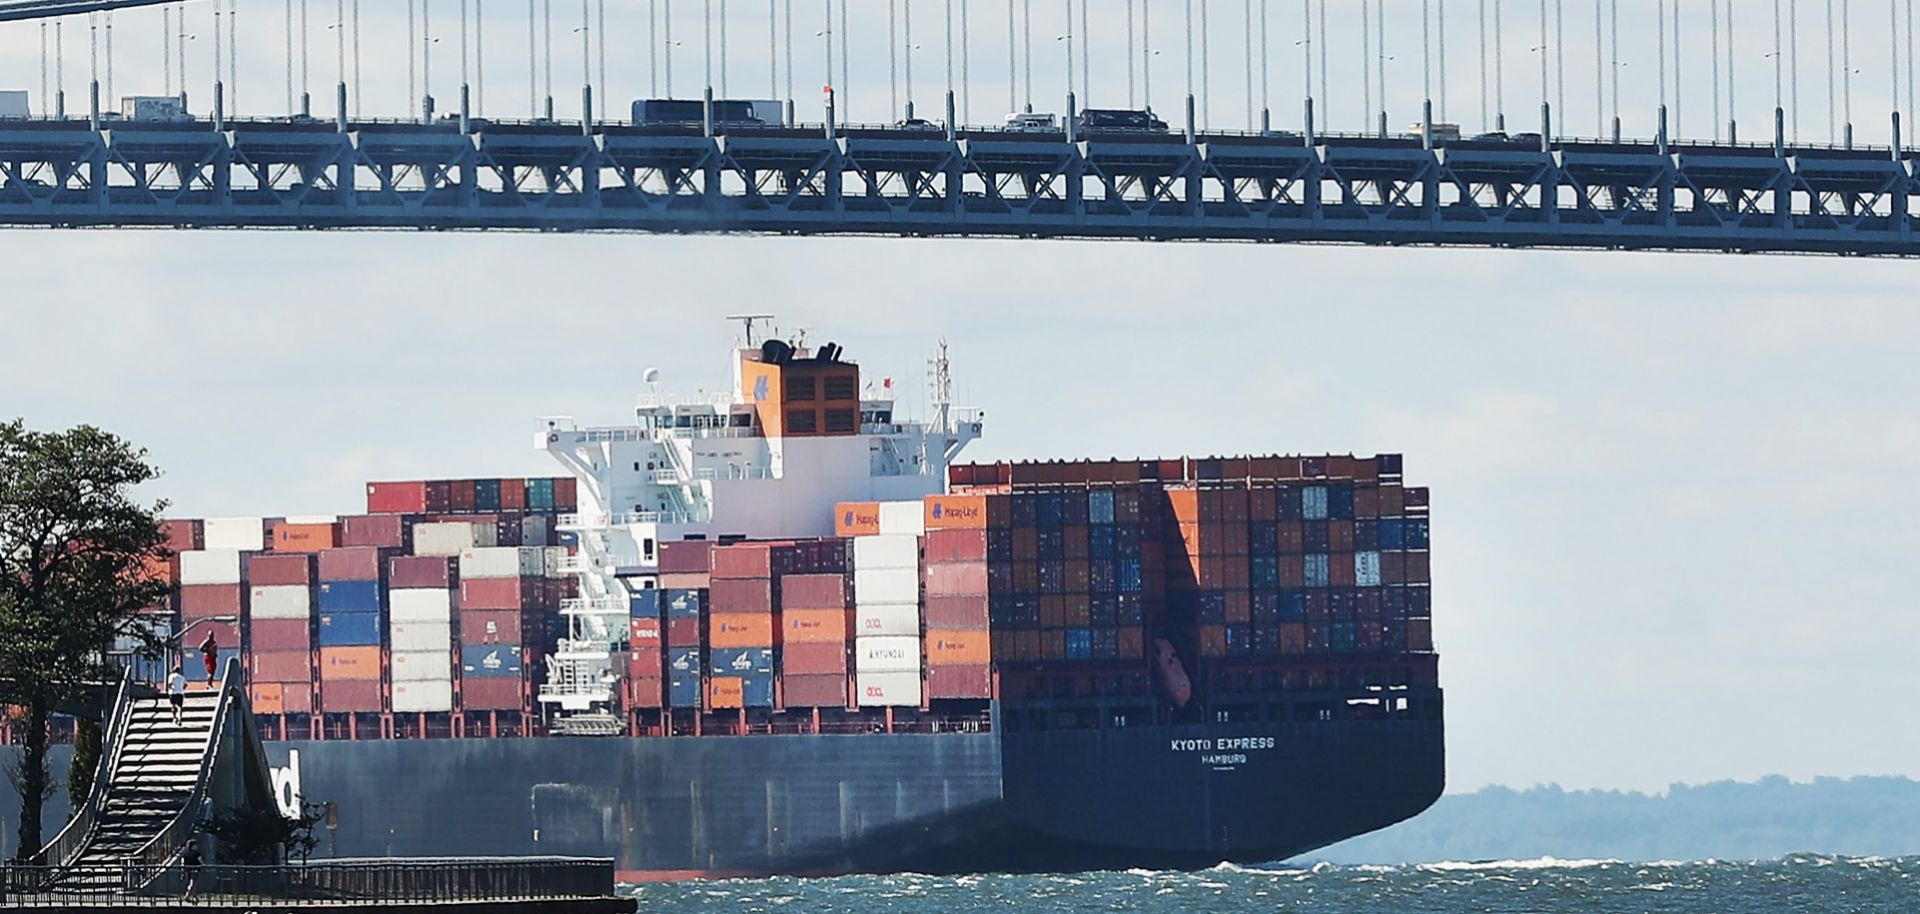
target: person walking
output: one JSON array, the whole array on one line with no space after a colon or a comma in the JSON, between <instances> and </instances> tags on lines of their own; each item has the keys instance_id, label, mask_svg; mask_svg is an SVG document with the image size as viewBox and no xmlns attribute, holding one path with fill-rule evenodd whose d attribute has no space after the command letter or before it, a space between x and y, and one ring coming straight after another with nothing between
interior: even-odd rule
<instances>
[{"instance_id":1,"label":"person walking","mask_svg":"<svg viewBox=\"0 0 1920 914\"><path fill-rule=\"evenodd\" d=\"M186 878L186 887L185 898L190 901L194 899L197 893L197 882L204 859L201 851L196 840L190 840L183 853L182 860L183 871Z\"/></svg>"},{"instance_id":2,"label":"person walking","mask_svg":"<svg viewBox=\"0 0 1920 914\"><path fill-rule=\"evenodd\" d=\"M203 660L208 681L212 682L216 674L218 646L214 630L210 626L206 635L199 647Z\"/></svg>"},{"instance_id":3,"label":"person walking","mask_svg":"<svg viewBox=\"0 0 1920 914\"><path fill-rule=\"evenodd\" d=\"M183 724L184 697L186 686L186 682L182 666L177 664L167 678L166 689L172 712L173 722L176 726Z\"/></svg>"}]
</instances>

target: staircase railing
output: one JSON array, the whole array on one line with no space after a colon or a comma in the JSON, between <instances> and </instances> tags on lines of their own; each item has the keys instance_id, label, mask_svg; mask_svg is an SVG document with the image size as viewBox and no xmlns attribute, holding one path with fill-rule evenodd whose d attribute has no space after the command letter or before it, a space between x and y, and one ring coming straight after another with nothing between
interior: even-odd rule
<instances>
[{"instance_id":1,"label":"staircase railing","mask_svg":"<svg viewBox=\"0 0 1920 914\"><path fill-rule=\"evenodd\" d=\"M43 850L47 866L58 869L69 866L87 845L96 829L110 791L112 776L117 769L125 742L125 733L130 725L134 698L141 687L135 682L131 668L122 671L122 676L113 701L101 724L101 749L87 801Z\"/></svg>"},{"instance_id":2,"label":"staircase railing","mask_svg":"<svg viewBox=\"0 0 1920 914\"><path fill-rule=\"evenodd\" d=\"M233 724L233 710L246 695L238 657L228 659L222 669L220 691L195 784L180 811L156 836L127 858L126 862L136 869L154 875L180 852L199 827L209 791L209 782L221 760L221 753L228 742L227 731Z\"/></svg>"}]
</instances>

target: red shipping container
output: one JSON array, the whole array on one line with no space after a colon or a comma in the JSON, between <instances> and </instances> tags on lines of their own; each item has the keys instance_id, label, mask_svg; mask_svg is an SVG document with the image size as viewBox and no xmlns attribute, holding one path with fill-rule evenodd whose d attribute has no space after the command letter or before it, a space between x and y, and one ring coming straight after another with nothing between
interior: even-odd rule
<instances>
[{"instance_id":1,"label":"red shipping container","mask_svg":"<svg viewBox=\"0 0 1920 914\"><path fill-rule=\"evenodd\" d=\"M630 677L627 684L628 706L632 708L655 709L664 707L664 681L656 674L652 678Z\"/></svg>"},{"instance_id":2,"label":"red shipping container","mask_svg":"<svg viewBox=\"0 0 1920 914\"><path fill-rule=\"evenodd\" d=\"M830 675L784 675L781 680L783 706L791 708L819 707L824 708L845 708L848 704L848 683L845 674Z\"/></svg>"},{"instance_id":3,"label":"red shipping container","mask_svg":"<svg viewBox=\"0 0 1920 914\"><path fill-rule=\"evenodd\" d=\"M179 590L181 613L183 619L196 619L219 616L229 617L230 621L237 622L240 615L244 590L243 585L183 585Z\"/></svg>"},{"instance_id":4,"label":"red shipping container","mask_svg":"<svg viewBox=\"0 0 1920 914\"><path fill-rule=\"evenodd\" d=\"M986 630L990 627L988 600L985 596L941 596L929 595L926 599L925 613L926 627L930 630Z\"/></svg>"},{"instance_id":5,"label":"red shipping container","mask_svg":"<svg viewBox=\"0 0 1920 914\"><path fill-rule=\"evenodd\" d=\"M716 547L711 552L711 572L714 578L770 578L773 573L773 545L762 543L744 543Z\"/></svg>"},{"instance_id":6,"label":"red shipping container","mask_svg":"<svg viewBox=\"0 0 1920 914\"><path fill-rule=\"evenodd\" d=\"M985 529L944 529L928 531L925 538L926 561L929 565L945 563L982 562L986 560L987 537Z\"/></svg>"},{"instance_id":7,"label":"red shipping container","mask_svg":"<svg viewBox=\"0 0 1920 914\"><path fill-rule=\"evenodd\" d=\"M661 676L664 668L664 650L658 646L634 648L626 653L628 674L633 678L657 678Z\"/></svg>"},{"instance_id":8,"label":"red shipping container","mask_svg":"<svg viewBox=\"0 0 1920 914\"><path fill-rule=\"evenodd\" d=\"M524 607L540 607L539 579L517 578L500 578L496 579L468 579L460 582L460 610L518 610Z\"/></svg>"},{"instance_id":9,"label":"red shipping container","mask_svg":"<svg viewBox=\"0 0 1920 914\"><path fill-rule=\"evenodd\" d=\"M425 481L425 512L445 512L451 510L451 483L445 480Z\"/></svg>"},{"instance_id":10,"label":"red shipping container","mask_svg":"<svg viewBox=\"0 0 1920 914\"><path fill-rule=\"evenodd\" d=\"M450 482L450 510L458 513L471 512L476 508L475 497L476 484L474 480L455 480Z\"/></svg>"},{"instance_id":11,"label":"red shipping container","mask_svg":"<svg viewBox=\"0 0 1920 914\"><path fill-rule=\"evenodd\" d=\"M986 699L992 697L991 674L988 666L966 666L962 667L934 667L929 669L926 682L927 696L933 699Z\"/></svg>"},{"instance_id":12,"label":"red shipping container","mask_svg":"<svg viewBox=\"0 0 1920 914\"><path fill-rule=\"evenodd\" d=\"M697 590L708 589L712 580L706 572L699 573L662 573L659 577L659 586L663 589L674 589Z\"/></svg>"},{"instance_id":13,"label":"red shipping container","mask_svg":"<svg viewBox=\"0 0 1920 914\"><path fill-rule=\"evenodd\" d=\"M711 610L717 612L771 613L773 609L772 581L768 578L725 578L716 576L711 582L709 600ZM716 550L715 556L724 554L727 550Z\"/></svg>"},{"instance_id":14,"label":"red shipping container","mask_svg":"<svg viewBox=\"0 0 1920 914\"><path fill-rule=\"evenodd\" d=\"M658 650L662 645L662 627L660 618L638 618L630 620L630 644L634 650L647 649Z\"/></svg>"},{"instance_id":15,"label":"red shipping container","mask_svg":"<svg viewBox=\"0 0 1920 914\"><path fill-rule=\"evenodd\" d=\"M462 610L458 615L461 643L474 645L487 644L517 644L521 642L523 618L519 611L476 611Z\"/></svg>"},{"instance_id":16,"label":"red shipping container","mask_svg":"<svg viewBox=\"0 0 1920 914\"><path fill-rule=\"evenodd\" d=\"M707 576L710 572L713 543L706 541L682 541L661 544L659 552L659 570L661 574L693 574ZM673 586L663 583L662 586Z\"/></svg>"},{"instance_id":17,"label":"red shipping container","mask_svg":"<svg viewBox=\"0 0 1920 914\"><path fill-rule=\"evenodd\" d=\"M697 618L675 618L668 620L666 638L668 647L681 647L696 648L702 646L701 631L701 620Z\"/></svg>"},{"instance_id":18,"label":"red shipping container","mask_svg":"<svg viewBox=\"0 0 1920 914\"><path fill-rule=\"evenodd\" d=\"M345 517L341 524L340 545L344 547L374 547L403 548L407 546L409 528L405 518L396 514Z\"/></svg>"},{"instance_id":19,"label":"red shipping container","mask_svg":"<svg viewBox=\"0 0 1920 914\"><path fill-rule=\"evenodd\" d=\"M377 712L382 710L384 695L379 679L365 680L325 680L320 685L320 706L323 713Z\"/></svg>"},{"instance_id":20,"label":"red shipping container","mask_svg":"<svg viewBox=\"0 0 1920 914\"><path fill-rule=\"evenodd\" d=\"M292 619L276 620L252 620L248 627L248 639L251 650L260 653L296 651L305 652L311 649L310 621Z\"/></svg>"},{"instance_id":21,"label":"red shipping container","mask_svg":"<svg viewBox=\"0 0 1920 914\"><path fill-rule=\"evenodd\" d=\"M556 511L564 513L577 511L577 480L573 477L559 477L554 479L554 506Z\"/></svg>"},{"instance_id":22,"label":"red shipping container","mask_svg":"<svg viewBox=\"0 0 1920 914\"><path fill-rule=\"evenodd\" d=\"M403 482L369 482L367 488L367 510L369 514L396 514L419 513L429 510L427 483L418 481Z\"/></svg>"},{"instance_id":23,"label":"red shipping container","mask_svg":"<svg viewBox=\"0 0 1920 914\"><path fill-rule=\"evenodd\" d=\"M376 581L380 579L381 567L381 550L373 547L355 547L327 550L319 552L319 580L324 581Z\"/></svg>"},{"instance_id":24,"label":"red shipping container","mask_svg":"<svg viewBox=\"0 0 1920 914\"><path fill-rule=\"evenodd\" d=\"M796 675L834 674L842 676L849 670L847 650L845 643L789 643L781 650L780 671L790 678Z\"/></svg>"},{"instance_id":25,"label":"red shipping container","mask_svg":"<svg viewBox=\"0 0 1920 914\"><path fill-rule=\"evenodd\" d=\"M395 556L389 563L389 589L448 589L453 581L453 559L448 557L424 556Z\"/></svg>"},{"instance_id":26,"label":"red shipping container","mask_svg":"<svg viewBox=\"0 0 1920 914\"><path fill-rule=\"evenodd\" d=\"M838 574L796 574L781 576L779 601L782 609L840 609L848 606L846 577Z\"/></svg>"},{"instance_id":27,"label":"red shipping container","mask_svg":"<svg viewBox=\"0 0 1920 914\"><path fill-rule=\"evenodd\" d=\"M465 710L523 710L525 690L521 679L506 678L469 677L463 679L460 685L460 706Z\"/></svg>"},{"instance_id":28,"label":"red shipping container","mask_svg":"<svg viewBox=\"0 0 1920 914\"><path fill-rule=\"evenodd\" d=\"M949 596L984 595L988 593L988 579L987 564L983 562L932 564L926 566L926 591L929 597L937 595ZM1083 581L1086 570L1086 562L1067 563L1081 568ZM1070 590L1086 590L1083 582L1078 588L1069 586Z\"/></svg>"},{"instance_id":29,"label":"red shipping container","mask_svg":"<svg viewBox=\"0 0 1920 914\"><path fill-rule=\"evenodd\" d=\"M247 580L254 586L282 586L305 585L312 583L313 558L306 554L284 554L280 555L254 555L247 560Z\"/></svg>"},{"instance_id":30,"label":"red shipping container","mask_svg":"<svg viewBox=\"0 0 1920 914\"><path fill-rule=\"evenodd\" d=\"M525 490L525 480L521 479L499 479L500 501L499 507L504 511L524 511L526 507Z\"/></svg>"},{"instance_id":31,"label":"red shipping container","mask_svg":"<svg viewBox=\"0 0 1920 914\"><path fill-rule=\"evenodd\" d=\"M175 553L202 549L202 531L201 522L196 520L163 520L163 530L166 536L168 547Z\"/></svg>"},{"instance_id":32,"label":"red shipping container","mask_svg":"<svg viewBox=\"0 0 1920 914\"><path fill-rule=\"evenodd\" d=\"M311 654L304 650L291 651L255 652L251 657L251 680L258 682L277 682L306 683L313 680Z\"/></svg>"},{"instance_id":33,"label":"red shipping container","mask_svg":"<svg viewBox=\"0 0 1920 914\"><path fill-rule=\"evenodd\" d=\"M287 683L282 686L282 711L287 714L310 714L313 710L313 697L311 684L306 683Z\"/></svg>"},{"instance_id":34,"label":"red shipping container","mask_svg":"<svg viewBox=\"0 0 1920 914\"><path fill-rule=\"evenodd\" d=\"M1433 652L1432 626L1431 617L1415 617L1407 620L1407 649L1416 652Z\"/></svg>"}]
</instances>

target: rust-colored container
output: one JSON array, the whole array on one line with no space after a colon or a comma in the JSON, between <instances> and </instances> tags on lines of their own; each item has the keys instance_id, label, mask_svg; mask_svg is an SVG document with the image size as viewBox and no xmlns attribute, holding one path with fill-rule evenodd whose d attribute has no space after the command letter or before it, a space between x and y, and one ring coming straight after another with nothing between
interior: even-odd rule
<instances>
[{"instance_id":1,"label":"rust-colored container","mask_svg":"<svg viewBox=\"0 0 1920 914\"><path fill-rule=\"evenodd\" d=\"M469 711L492 710L523 710L526 689L519 678L466 677L460 684L460 703L462 708Z\"/></svg>"},{"instance_id":2,"label":"rust-colored container","mask_svg":"<svg viewBox=\"0 0 1920 914\"><path fill-rule=\"evenodd\" d=\"M924 528L929 532L939 530L985 530L989 525L989 497L984 495L935 495L926 497L923 502Z\"/></svg>"},{"instance_id":3,"label":"rust-colored container","mask_svg":"<svg viewBox=\"0 0 1920 914\"><path fill-rule=\"evenodd\" d=\"M713 543L709 541L680 541L662 543L659 552L659 570L662 575L695 574L705 577L710 573ZM678 586L666 584L663 580L662 587Z\"/></svg>"},{"instance_id":4,"label":"rust-colored container","mask_svg":"<svg viewBox=\"0 0 1920 914\"><path fill-rule=\"evenodd\" d=\"M701 629L701 620L697 618L683 618L669 618L667 625L666 640L669 648L697 648L702 646Z\"/></svg>"},{"instance_id":5,"label":"rust-colored container","mask_svg":"<svg viewBox=\"0 0 1920 914\"><path fill-rule=\"evenodd\" d=\"M253 714L285 714L283 685L275 683L257 683L249 686L249 703Z\"/></svg>"},{"instance_id":6,"label":"rust-colored container","mask_svg":"<svg viewBox=\"0 0 1920 914\"><path fill-rule=\"evenodd\" d=\"M1251 594L1243 590L1231 590L1224 593L1225 613L1225 621L1230 624L1238 624L1251 622Z\"/></svg>"},{"instance_id":7,"label":"rust-colored container","mask_svg":"<svg viewBox=\"0 0 1920 914\"><path fill-rule=\"evenodd\" d=\"M924 637L926 664L929 668L940 667L984 667L991 662L991 643L987 632L978 630L960 631L929 631Z\"/></svg>"},{"instance_id":8,"label":"rust-colored container","mask_svg":"<svg viewBox=\"0 0 1920 914\"><path fill-rule=\"evenodd\" d=\"M247 581L254 586L288 586L307 585L313 583L313 556L301 554L284 555L256 555L247 559Z\"/></svg>"},{"instance_id":9,"label":"rust-colored container","mask_svg":"<svg viewBox=\"0 0 1920 914\"><path fill-rule=\"evenodd\" d=\"M248 627L249 648L258 654L295 651L305 653L311 649L311 632L309 620L288 619L277 620L252 620Z\"/></svg>"},{"instance_id":10,"label":"rust-colored container","mask_svg":"<svg viewBox=\"0 0 1920 914\"><path fill-rule=\"evenodd\" d=\"M541 579L517 578L499 578L495 579L475 578L460 581L460 610L470 610L518 610L524 607L541 605L537 588Z\"/></svg>"},{"instance_id":11,"label":"rust-colored container","mask_svg":"<svg viewBox=\"0 0 1920 914\"><path fill-rule=\"evenodd\" d=\"M336 530L334 524L296 524L274 521L269 532L270 549L275 552L295 553L304 552L309 553L334 548L336 544Z\"/></svg>"},{"instance_id":12,"label":"rust-colored container","mask_svg":"<svg viewBox=\"0 0 1920 914\"><path fill-rule=\"evenodd\" d=\"M1335 520L1328 523L1327 529L1328 533L1329 551L1336 553L1349 553L1354 550L1355 532L1353 520Z\"/></svg>"},{"instance_id":13,"label":"rust-colored container","mask_svg":"<svg viewBox=\"0 0 1920 914\"><path fill-rule=\"evenodd\" d=\"M792 708L842 708L848 706L848 681L844 673L821 675L784 675L781 680L783 705Z\"/></svg>"},{"instance_id":14,"label":"rust-colored container","mask_svg":"<svg viewBox=\"0 0 1920 914\"><path fill-rule=\"evenodd\" d=\"M217 616L225 616L237 622L241 611L244 589L244 585L185 585L179 588L179 601L182 618L186 620L200 619Z\"/></svg>"},{"instance_id":15,"label":"rust-colored container","mask_svg":"<svg viewBox=\"0 0 1920 914\"><path fill-rule=\"evenodd\" d=\"M449 487L450 499L450 509L456 513L473 512L476 508L476 480L452 480Z\"/></svg>"},{"instance_id":16,"label":"rust-colored container","mask_svg":"<svg viewBox=\"0 0 1920 914\"><path fill-rule=\"evenodd\" d=\"M830 644L838 646L844 644L848 631L848 612L842 608L828 609L786 609L781 613L780 628L782 643L786 645L813 644Z\"/></svg>"},{"instance_id":17,"label":"rust-colored container","mask_svg":"<svg viewBox=\"0 0 1920 914\"><path fill-rule=\"evenodd\" d=\"M524 479L499 479L499 506L502 511L517 512L526 510L526 487Z\"/></svg>"},{"instance_id":18,"label":"rust-colored container","mask_svg":"<svg viewBox=\"0 0 1920 914\"><path fill-rule=\"evenodd\" d=\"M1067 627L1088 627L1091 623L1091 598L1085 594L1068 594L1059 598L1063 607L1062 616Z\"/></svg>"},{"instance_id":19,"label":"rust-colored container","mask_svg":"<svg viewBox=\"0 0 1920 914\"><path fill-rule=\"evenodd\" d=\"M1377 494L1377 512L1379 517L1388 518L1399 517L1405 514L1405 489L1399 484L1383 484L1378 487Z\"/></svg>"},{"instance_id":20,"label":"rust-colored container","mask_svg":"<svg viewBox=\"0 0 1920 914\"><path fill-rule=\"evenodd\" d=\"M772 582L770 578L731 578L721 577L716 574L710 585L709 604L712 611L717 613L734 612L769 614L774 608ZM723 555L730 550L715 550L715 557Z\"/></svg>"},{"instance_id":21,"label":"rust-colored container","mask_svg":"<svg viewBox=\"0 0 1920 914\"><path fill-rule=\"evenodd\" d=\"M988 565L984 562L953 562L938 564L929 564L925 567L926 593L929 598L937 596L985 596L988 592ZM1085 562L1079 565L1085 570Z\"/></svg>"},{"instance_id":22,"label":"rust-colored container","mask_svg":"<svg viewBox=\"0 0 1920 914\"><path fill-rule=\"evenodd\" d=\"M1416 617L1407 619L1407 649L1411 651L1424 652L1430 652L1434 650L1431 617Z\"/></svg>"},{"instance_id":23,"label":"rust-colored container","mask_svg":"<svg viewBox=\"0 0 1920 914\"><path fill-rule=\"evenodd\" d=\"M659 577L659 585L661 589L702 590L709 588L711 581L710 575L703 571L696 573L662 573Z\"/></svg>"},{"instance_id":24,"label":"rust-colored container","mask_svg":"<svg viewBox=\"0 0 1920 914\"><path fill-rule=\"evenodd\" d=\"M738 613L714 612L708 618L708 645L714 648L772 648L774 644L773 615L766 613Z\"/></svg>"},{"instance_id":25,"label":"rust-colored container","mask_svg":"<svg viewBox=\"0 0 1920 914\"><path fill-rule=\"evenodd\" d=\"M421 513L429 510L427 483L419 481L401 482L370 482L367 486L367 513L372 514L398 514Z\"/></svg>"},{"instance_id":26,"label":"rust-colored container","mask_svg":"<svg viewBox=\"0 0 1920 914\"><path fill-rule=\"evenodd\" d=\"M1226 657L1228 650L1226 625L1204 625L1198 627L1199 652L1202 657Z\"/></svg>"},{"instance_id":27,"label":"rust-colored container","mask_svg":"<svg viewBox=\"0 0 1920 914\"><path fill-rule=\"evenodd\" d=\"M742 678L735 676L713 676L709 678L706 694L708 708L717 709L738 709L744 706L744 684Z\"/></svg>"},{"instance_id":28,"label":"rust-colored container","mask_svg":"<svg viewBox=\"0 0 1920 914\"><path fill-rule=\"evenodd\" d=\"M438 556L396 556L389 561L388 586L392 589L449 589L455 579L452 568L455 559Z\"/></svg>"},{"instance_id":29,"label":"rust-colored container","mask_svg":"<svg viewBox=\"0 0 1920 914\"><path fill-rule=\"evenodd\" d=\"M948 596L928 595L924 611L928 629L949 630L985 630L990 628L988 599L983 596Z\"/></svg>"},{"instance_id":30,"label":"rust-colored container","mask_svg":"<svg viewBox=\"0 0 1920 914\"><path fill-rule=\"evenodd\" d=\"M664 680L657 675L658 667L655 666L656 675L652 677L643 677L629 676L626 688L629 708L657 709L664 706Z\"/></svg>"},{"instance_id":31,"label":"rust-colored container","mask_svg":"<svg viewBox=\"0 0 1920 914\"><path fill-rule=\"evenodd\" d=\"M203 543L201 522L197 520L183 520L164 520L162 526L166 537L168 548L175 553L200 550Z\"/></svg>"},{"instance_id":32,"label":"rust-colored container","mask_svg":"<svg viewBox=\"0 0 1920 914\"><path fill-rule=\"evenodd\" d=\"M463 610L458 614L461 643L471 645L496 644L521 644L522 615L519 611L501 610L481 611Z\"/></svg>"},{"instance_id":33,"label":"rust-colored container","mask_svg":"<svg viewBox=\"0 0 1920 914\"><path fill-rule=\"evenodd\" d=\"M577 479L570 477L557 477L553 479L554 505L556 511L564 513L576 511L578 506L577 495Z\"/></svg>"},{"instance_id":34,"label":"rust-colored container","mask_svg":"<svg viewBox=\"0 0 1920 914\"><path fill-rule=\"evenodd\" d=\"M318 568L320 581L376 581L380 579L382 554L380 549L373 547L333 548L319 552Z\"/></svg>"},{"instance_id":35,"label":"rust-colored container","mask_svg":"<svg viewBox=\"0 0 1920 914\"><path fill-rule=\"evenodd\" d=\"M1041 632L1035 631L1020 631L1014 633L1013 642L1014 646L1013 659L1017 661L1029 662L1041 659Z\"/></svg>"},{"instance_id":36,"label":"rust-colored container","mask_svg":"<svg viewBox=\"0 0 1920 914\"><path fill-rule=\"evenodd\" d=\"M313 669L310 652L305 650L262 652L257 650L250 657L251 668L250 679L256 682L285 682L304 683L311 682Z\"/></svg>"},{"instance_id":37,"label":"rust-colored container","mask_svg":"<svg viewBox=\"0 0 1920 914\"><path fill-rule=\"evenodd\" d=\"M846 577L838 574L790 574L781 576L779 602L782 611L829 609L835 610L842 609L850 604Z\"/></svg>"},{"instance_id":38,"label":"rust-colored container","mask_svg":"<svg viewBox=\"0 0 1920 914\"><path fill-rule=\"evenodd\" d=\"M1127 626L1119 629L1117 636L1117 651L1119 659L1128 660L1136 660L1144 656L1144 629L1139 626Z\"/></svg>"},{"instance_id":39,"label":"rust-colored container","mask_svg":"<svg viewBox=\"0 0 1920 914\"><path fill-rule=\"evenodd\" d=\"M381 515L350 516L342 519L340 526L339 545L343 547L370 547L403 548L407 546L407 522L403 516L396 514L379 514Z\"/></svg>"},{"instance_id":40,"label":"rust-colored container","mask_svg":"<svg viewBox=\"0 0 1920 914\"><path fill-rule=\"evenodd\" d=\"M1329 559L1329 582L1331 586L1339 588L1348 588L1356 586L1356 570L1353 555L1349 552L1332 554Z\"/></svg>"},{"instance_id":41,"label":"rust-colored container","mask_svg":"<svg viewBox=\"0 0 1920 914\"><path fill-rule=\"evenodd\" d=\"M790 643L783 648L779 664L780 671L786 676L827 674L844 675L849 669L848 653L844 642L824 643Z\"/></svg>"},{"instance_id":42,"label":"rust-colored container","mask_svg":"<svg viewBox=\"0 0 1920 914\"><path fill-rule=\"evenodd\" d=\"M925 561L928 565L970 562L984 562L987 557L987 536L985 530L965 529L929 531L925 538Z\"/></svg>"},{"instance_id":43,"label":"rust-colored container","mask_svg":"<svg viewBox=\"0 0 1920 914\"><path fill-rule=\"evenodd\" d=\"M382 676L382 649L377 646L356 646L352 647L324 647L320 649L319 677L322 681L349 680L373 680L377 682Z\"/></svg>"},{"instance_id":44,"label":"rust-colored container","mask_svg":"<svg viewBox=\"0 0 1920 914\"><path fill-rule=\"evenodd\" d=\"M1066 632L1059 630L1045 631L1040 633L1040 654L1038 659L1047 660L1061 660L1066 659Z\"/></svg>"},{"instance_id":45,"label":"rust-colored container","mask_svg":"<svg viewBox=\"0 0 1920 914\"><path fill-rule=\"evenodd\" d=\"M991 667L980 665L974 666L935 667L929 669L926 680L927 697L934 699L988 699L992 697Z\"/></svg>"},{"instance_id":46,"label":"rust-colored container","mask_svg":"<svg viewBox=\"0 0 1920 914\"><path fill-rule=\"evenodd\" d=\"M320 687L320 708L323 713L368 713L381 711L384 703L384 691L378 679L366 680L335 680L322 680Z\"/></svg>"},{"instance_id":47,"label":"rust-colored container","mask_svg":"<svg viewBox=\"0 0 1920 914\"><path fill-rule=\"evenodd\" d=\"M748 578L767 579L773 576L773 546L765 543L742 543L715 547L710 553L711 573L716 580L726 578Z\"/></svg>"},{"instance_id":48,"label":"rust-colored container","mask_svg":"<svg viewBox=\"0 0 1920 914\"><path fill-rule=\"evenodd\" d=\"M283 714L309 714L313 712L313 683L282 683Z\"/></svg>"},{"instance_id":49,"label":"rust-colored container","mask_svg":"<svg viewBox=\"0 0 1920 914\"><path fill-rule=\"evenodd\" d=\"M1406 566L1405 583L1411 585L1426 584L1430 583L1430 552L1411 552L1406 554Z\"/></svg>"}]
</instances>

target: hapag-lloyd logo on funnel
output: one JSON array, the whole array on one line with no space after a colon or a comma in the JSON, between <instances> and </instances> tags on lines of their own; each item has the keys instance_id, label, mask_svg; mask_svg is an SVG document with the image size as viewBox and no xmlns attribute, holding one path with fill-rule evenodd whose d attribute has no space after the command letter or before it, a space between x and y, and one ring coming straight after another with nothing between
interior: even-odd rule
<instances>
[{"instance_id":1,"label":"hapag-lloyd logo on funnel","mask_svg":"<svg viewBox=\"0 0 1920 914\"><path fill-rule=\"evenodd\" d=\"M755 379L753 394L755 402L763 402L768 398L769 392L769 381L767 377L763 375Z\"/></svg>"}]
</instances>

